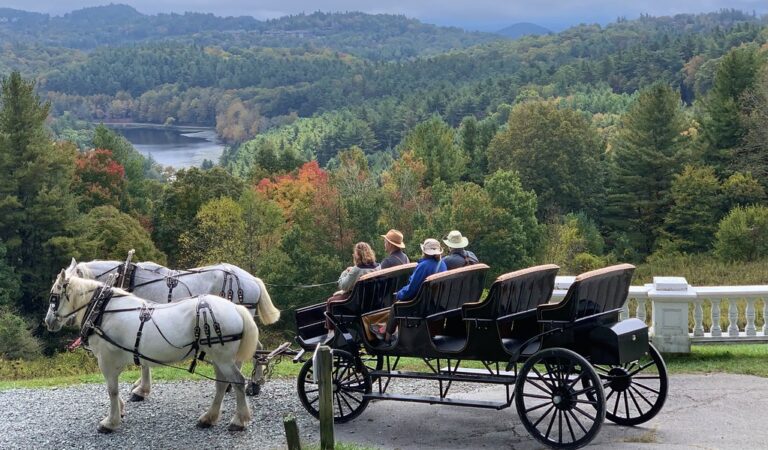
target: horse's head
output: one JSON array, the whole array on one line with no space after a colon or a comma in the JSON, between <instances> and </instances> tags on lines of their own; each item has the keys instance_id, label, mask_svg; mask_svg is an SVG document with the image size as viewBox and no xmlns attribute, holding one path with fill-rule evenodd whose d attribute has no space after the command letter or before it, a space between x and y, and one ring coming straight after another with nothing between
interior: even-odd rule
<instances>
[{"instance_id":1,"label":"horse's head","mask_svg":"<svg viewBox=\"0 0 768 450\"><path fill-rule=\"evenodd\" d=\"M45 319L45 323L48 330L53 332L58 331L66 324L70 324L75 321L77 313L81 310L80 299L73 296L73 291L70 287L70 283L73 277L78 276L76 260L73 258L69 267L61 270L53 284L49 297L49 307Z\"/></svg>"}]
</instances>

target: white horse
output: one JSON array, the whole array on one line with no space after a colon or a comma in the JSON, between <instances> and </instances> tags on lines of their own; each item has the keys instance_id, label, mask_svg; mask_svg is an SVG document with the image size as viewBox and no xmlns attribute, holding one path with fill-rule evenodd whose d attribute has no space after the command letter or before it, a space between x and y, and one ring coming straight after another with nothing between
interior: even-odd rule
<instances>
[{"instance_id":1,"label":"white horse","mask_svg":"<svg viewBox=\"0 0 768 450\"><path fill-rule=\"evenodd\" d=\"M97 260L77 263L73 257L70 266L66 270L79 277L101 281L105 281L110 274L120 274L117 286L122 287L138 297L159 303L174 302L197 295L212 294L227 298L248 308L256 310L262 323L268 325L276 322L280 317L280 311L274 307L263 281L238 266L224 263L185 270L173 270L152 262L130 263L128 270L125 269L125 263L120 261ZM147 365L142 365L140 379L135 382L132 389L131 401L142 401L149 395L151 388L151 373ZM254 369L246 391L250 395L257 395L264 381L263 367L254 356L253 363ZM260 342L257 349L263 348Z\"/></svg>"},{"instance_id":2,"label":"white horse","mask_svg":"<svg viewBox=\"0 0 768 450\"><path fill-rule=\"evenodd\" d=\"M213 295L205 295L169 304L157 304L149 302L115 287L113 296L103 307L103 314L93 327L85 327L80 330L91 330L88 346L95 356L106 381L110 402L109 414L99 423L98 430L105 433L113 431L120 425L124 410L124 404L118 393L118 377L124 368L139 357L145 365L166 364L183 360L204 351L206 360L214 366L216 377L216 392L211 406L197 421L199 427L211 427L220 417L222 400L228 385L232 383L236 396L237 409L229 424L229 430L243 430L252 416L244 392L245 379L235 364L250 358L255 352L258 342L258 329L252 316L246 308ZM57 331L72 318L81 328L88 312L90 319L100 310L95 293L103 287L103 283L74 276L62 270L54 284L50 307L45 318L48 331ZM218 331L200 334L201 328Z\"/></svg>"}]
</instances>

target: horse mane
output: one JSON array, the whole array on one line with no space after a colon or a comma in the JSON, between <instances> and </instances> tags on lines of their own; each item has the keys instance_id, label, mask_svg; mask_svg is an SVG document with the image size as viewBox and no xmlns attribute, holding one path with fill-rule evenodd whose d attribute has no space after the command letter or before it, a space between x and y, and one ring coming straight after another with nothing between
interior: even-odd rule
<instances>
[{"instance_id":1,"label":"horse mane","mask_svg":"<svg viewBox=\"0 0 768 450\"><path fill-rule=\"evenodd\" d=\"M92 271L91 270L88 266L88 263L84 262L81 262L76 265L76 273L80 273L79 274L78 276L85 279L89 279L93 280L95 278Z\"/></svg>"},{"instance_id":2,"label":"horse mane","mask_svg":"<svg viewBox=\"0 0 768 450\"><path fill-rule=\"evenodd\" d=\"M96 280L83 278L76 276L74 276L67 279L73 291L72 291L74 298L86 297L87 293L91 292L105 285L104 283ZM112 288L114 294L129 295L129 293L117 287ZM89 297L86 301L90 300Z\"/></svg>"}]
</instances>

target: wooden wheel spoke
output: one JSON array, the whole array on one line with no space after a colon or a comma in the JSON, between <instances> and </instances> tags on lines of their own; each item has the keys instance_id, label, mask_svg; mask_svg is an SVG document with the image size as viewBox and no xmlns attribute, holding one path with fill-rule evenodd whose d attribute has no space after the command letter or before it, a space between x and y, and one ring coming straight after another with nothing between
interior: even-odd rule
<instances>
[{"instance_id":1,"label":"wooden wheel spoke","mask_svg":"<svg viewBox=\"0 0 768 450\"><path fill-rule=\"evenodd\" d=\"M618 409L619 404L622 394L622 392L619 392L617 395L614 406L612 415L613 414L615 416Z\"/></svg>"},{"instance_id":2,"label":"wooden wheel spoke","mask_svg":"<svg viewBox=\"0 0 768 450\"><path fill-rule=\"evenodd\" d=\"M649 366L654 365L655 365L655 361L652 360L647 363L641 366L636 370L630 373L629 376L633 376L649 367Z\"/></svg>"},{"instance_id":3,"label":"wooden wheel spoke","mask_svg":"<svg viewBox=\"0 0 768 450\"><path fill-rule=\"evenodd\" d=\"M550 400L551 402L551 397L542 395L534 394L523 393L523 396L526 397L541 399Z\"/></svg>"},{"instance_id":4,"label":"wooden wheel spoke","mask_svg":"<svg viewBox=\"0 0 768 450\"><path fill-rule=\"evenodd\" d=\"M642 388L652 392L658 395L660 395L660 392L657 390L649 387L641 383L636 382L632 382L634 386L638 386Z\"/></svg>"},{"instance_id":5,"label":"wooden wheel spoke","mask_svg":"<svg viewBox=\"0 0 768 450\"><path fill-rule=\"evenodd\" d=\"M609 393L605 398L606 402L607 402L607 401L616 391L612 389L611 389Z\"/></svg>"},{"instance_id":6,"label":"wooden wheel spoke","mask_svg":"<svg viewBox=\"0 0 768 450\"><path fill-rule=\"evenodd\" d=\"M563 432L563 420L562 418L563 414L562 410L558 410L558 441L561 445L563 441L562 430Z\"/></svg>"},{"instance_id":7,"label":"wooden wheel spoke","mask_svg":"<svg viewBox=\"0 0 768 450\"><path fill-rule=\"evenodd\" d=\"M583 394L588 394L591 392L596 390L596 386L589 386L579 391L575 391L571 394L576 397L577 397Z\"/></svg>"},{"instance_id":8,"label":"wooden wheel spoke","mask_svg":"<svg viewBox=\"0 0 768 450\"><path fill-rule=\"evenodd\" d=\"M551 403L547 403L545 402L527 409L526 408L525 413L529 413L530 412L547 406L551 406Z\"/></svg>"},{"instance_id":9,"label":"wooden wheel spoke","mask_svg":"<svg viewBox=\"0 0 768 450\"><path fill-rule=\"evenodd\" d=\"M550 384L544 376L534 367L532 367L533 372L535 372L539 378L539 380L543 382L549 389L549 393L550 392L554 391L555 387L554 385ZM530 381L530 376L526 379Z\"/></svg>"},{"instance_id":10,"label":"wooden wheel spoke","mask_svg":"<svg viewBox=\"0 0 768 450\"><path fill-rule=\"evenodd\" d=\"M567 412L563 412L563 415L565 418L566 423L573 443L576 441L576 437L569 419L567 413L569 413L570 413L570 410L567 410Z\"/></svg>"},{"instance_id":11,"label":"wooden wheel spoke","mask_svg":"<svg viewBox=\"0 0 768 450\"><path fill-rule=\"evenodd\" d=\"M588 418L592 421L596 421L596 417L591 415L577 406L573 405L573 409L577 411Z\"/></svg>"},{"instance_id":12,"label":"wooden wheel spoke","mask_svg":"<svg viewBox=\"0 0 768 450\"><path fill-rule=\"evenodd\" d=\"M580 428L584 434L587 434L587 431L575 415L571 410L567 410L568 414L570 414L573 419L577 424Z\"/></svg>"},{"instance_id":13,"label":"wooden wheel spoke","mask_svg":"<svg viewBox=\"0 0 768 450\"><path fill-rule=\"evenodd\" d=\"M549 436L550 434L555 421L556 416L558 416L559 415L555 413L551 415L553 416L552 417L546 431L545 438L545 439L549 440ZM559 411L560 410L556 411L559 412Z\"/></svg>"},{"instance_id":14,"label":"wooden wheel spoke","mask_svg":"<svg viewBox=\"0 0 768 450\"><path fill-rule=\"evenodd\" d=\"M637 410L641 416L644 414L644 413L636 399L631 389L627 391L633 402ZM630 417L628 416L627 416L628 418Z\"/></svg>"},{"instance_id":15,"label":"wooden wheel spoke","mask_svg":"<svg viewBox=\"0 0 768 450\"><path fill-rule=\"evenodd\" d=\"M568 388L573 388L577 382L581 379L582 379L586 372L583 371L582 370L568 386Z\"/></svg>"},{"instance_id":16,"label":"wooden wheel spoke","mask_svg":"<svg viewBox=\"0 0 768 450\"><path fill-rule=\"evenodd\" d=\"M542 422L545 417L546 419L547 415L556 407L553 405L551 405L544 413L533 425L534 428L538 426L538 424Z\"/></svg>"},{"instance_id":17,"label":"wooden wheel spoke","mask_svg":"<svg viewBox=\"0 0 768 450\"><path fill-rule=\"evenodd\" d=\"M640 392L633 386L630 386L630 389L634 390L635 393L650 406L652 407L655 405L650 401Z\"/></svg>"},{"instance_id":18,"label":"wooden wheel spoke","mask_svg":"<svg viewBox=\"0 0 768 450\"><path fill-rule=\"evenodd\" d=\"M624 393L624 397L625 415L628 419L629 417L629 412L630 412L628 395L626 390Z\"/></svg>"},{"instance_id":19,"label":"wooden wheel spoke","mask_svg":"<svg viewBox=\"0 0 768 450\"><path fill-rule=\"evenodd\" d=\"M531 379L527 377L526 382L527 382L536 387L540 390L546 393L550 393L553 391L550 389L546 389L548 388L543 387Z\"/></svg>"},{"instance_id":20,"label":"wooden wheel spoke","mask_svg":"<svg viewBox=\"0 0 768 450\"><path fill-rule=\"evenodd\" d=\"M311 405L319 401L319 396L317 397L315 397L313 401L312 399L309 403Z\"/></svg>"}]
</instances>

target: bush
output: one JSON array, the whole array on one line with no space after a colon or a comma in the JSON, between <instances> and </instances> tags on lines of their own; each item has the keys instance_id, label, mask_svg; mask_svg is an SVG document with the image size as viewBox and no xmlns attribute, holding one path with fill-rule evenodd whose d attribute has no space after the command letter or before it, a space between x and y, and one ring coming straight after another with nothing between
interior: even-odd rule
<instances>
[{"instance_id":1,"label":"bush","mask_svg":"<svg viewBox=\"0 0 768 450\"><path fill-rule=\"evenodd\" d=\"M717 256L724 260L731 261L755 261L768 256L768 207L762 206L752 206L748 207L737 207L731 210L727 216L720 223L716 235L715 252Z\"/></svg>"},{"instance_id":2,"label":"bush","mask_svg":"<svg viewBox=\"0 0 768 450\"><path fill-rule=\"evenodd\" d=\"M0 310L0 356L4 359L33 359L41 354L41 344L37 338L32 335L31 328L24 319L8 311L4 311Z\"/></svg>"},{"instance_id":3,"label":"bush","mask_svg":"<svg viewBox=\"0 0 768 450\"><path fill-rule=\"evenodd\" d=\"M579 253L574 256L570 266L574 273L578 274L586 272L604 267L605 263L603 259L589 253Z\"/></svg>"}]
</instances>

